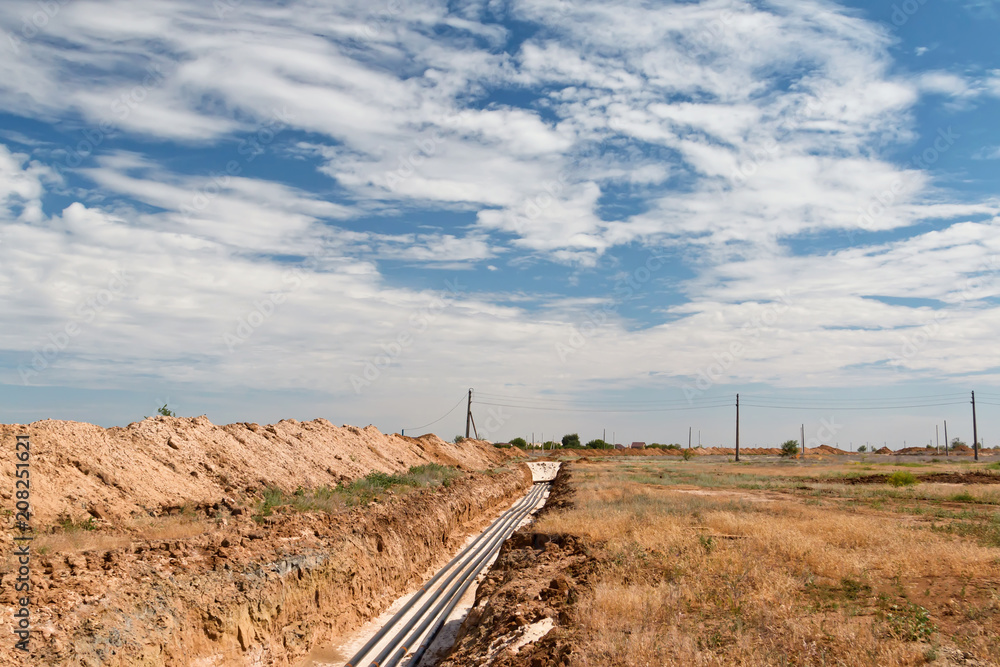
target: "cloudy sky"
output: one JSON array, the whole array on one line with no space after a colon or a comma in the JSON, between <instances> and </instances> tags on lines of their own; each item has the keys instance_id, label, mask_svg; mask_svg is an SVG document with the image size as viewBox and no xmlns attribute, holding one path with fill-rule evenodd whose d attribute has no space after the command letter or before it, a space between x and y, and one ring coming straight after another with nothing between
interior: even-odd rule
<instances>
[{"instance_id":1,"label":"cloudy sky","mask_svg":"<svg viewBox=\"0 0 1000 667\"><path fill-rule=\"evenodd\" d=\"M952 435L972 439L968 391L980 393L980 432L988 445L1000 443L1000 224L1000 61L996 44L1000 7L996 0L837 3L809 0L668 2L551 0L385 1L4 0L0 16L0 421L22 423L49 417L124 425L168 403L182 415L207 414L214 422L323 418L393 431L422 428L449 437L464 430L463 395L475 387L477 425L494 440L565 433L665 442L686 440L689 425L709 444L732 444L735 393L743 403L743 444L772 443L806 432L828 443L926 444L944 418Z\"/></svg>"}]
</instances>

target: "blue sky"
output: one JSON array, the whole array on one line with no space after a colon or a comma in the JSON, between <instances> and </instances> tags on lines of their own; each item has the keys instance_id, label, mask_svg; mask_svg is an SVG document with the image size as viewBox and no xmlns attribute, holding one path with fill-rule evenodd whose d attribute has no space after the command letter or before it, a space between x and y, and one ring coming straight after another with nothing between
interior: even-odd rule
<instances>
[{"instance_id":1,"label":"blue sky","mask_svg":"<svg viewBox=\"0 0 1000 667\"><path fill-rule=\"evenodd\" d=\"M968 391L981 392L980 433L989 446L997 434L1000 240L1000 124L999 2L983 0L830 3L813 1L662 3L619 1L325 2L12 0L0 8L0 420L21 423L52 417L121 426L168 402L184 415L206 414L215 422L322 418L392 430L420 427L444 415L471 386L482 395L476 419L492 439L579 431L585 439L614 432L618 440L681 441L692 426L707 444L732 444L735 393L744 397L742 442L772 444L806 431L825 443L927 443L945 418L951 435L971 439ZM448 437L465 429L461 407L428 428Z\"/></svg>"}]
</instances>

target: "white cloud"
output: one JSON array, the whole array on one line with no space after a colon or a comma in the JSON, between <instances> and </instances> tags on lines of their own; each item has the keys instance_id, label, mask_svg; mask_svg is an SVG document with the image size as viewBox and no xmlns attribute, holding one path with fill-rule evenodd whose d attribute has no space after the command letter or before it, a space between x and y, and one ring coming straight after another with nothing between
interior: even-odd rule
<instances>
[{"instance_id":1,"label":"white cloud","mask_svg":"<svg viewBox=\"0 0 1000 667\"><path fill-rule=\"evenodd\" d=\"M0 62L0 109L46 121L94 126L110 121L147 154L101 151L76 173L98 187L54 216L41 213L49 171L39 162L0 146L0 222L5 236L0 306L25 325L0 333L0 348L27 357L118 269L135 276L129 287L37 381L96 387L150 376L217 387L316 389L355 400L349 378L439 301L447 273L506 261L517 270L539 257L580 267L598 267L611 248L628 244L677 247L695 277L643 288L666 324L638 326L616 310L564 361L556 350L603 302L542 294L455 293L371 391L412 396L431 376L448 385L523 383L526 368L537 391L600 382L612 387L683 381L707 366L780 291L792 287L791 307L755 337L752 351L728 373L734 380L789 385L862 381L860 367L890 360L913 329L933 320L934 309L889 304L870 297L917 297L945 303L950 320L933 342L901 363L921 373L962 372L998 364L991 335L999 318L992 282L969 291L965 282L998 251L997 203L949 199L923 170L880 158L883 148L923 150L911 110L924 93L965 99L999 91L995 76L978 81L940 70L899 78L888 53L894 37L846 9L820 1L664 3L521 0L510 4L510 17L533 24L529 38L513 54L502 49L509 34L490 17L496 3L468 4L456 16L444 2L241 3L220 20L210 2L69 3L44 34ZM286 118L288 135L271 144L276 154L315 160L334 183L311 191L241 172L222 179L181 173L152 158L164 145L214 147L222 172L230 159L246 166L233 144L277 115ZM799 257L786 244L816 234L883 231L907 228L911 239ZM384 267L386 261L440 269L440 290L409 288ZM231 353L224 339L266 298L285 298ZM413 228L390 232L351 228L355 218L392 214ZM424 229L428 211L462 212L471 221L467 229ZM8 30L33 3L4 2L0 19ZM606 203L619 188L633 198L623 214ZM301 255L317 259L300 273L287 274Z\"/></svg>"},{"instance_id":2,"label":"white cloud","mask_svg":"<svg viewBox=\"0 0 1000 667\"><path fill-rule=\"evenodd\" d=\"M973 154L973 159L989 160L1000 159L1000 146L986 146Z\"/></svg>"}]
</instances>

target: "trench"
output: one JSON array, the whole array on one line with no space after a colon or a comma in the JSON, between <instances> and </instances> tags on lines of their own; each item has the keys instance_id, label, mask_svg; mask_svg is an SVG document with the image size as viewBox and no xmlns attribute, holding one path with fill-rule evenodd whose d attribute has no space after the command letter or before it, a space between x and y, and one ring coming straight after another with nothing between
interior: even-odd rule
<instances>
[{"instance_id":1,"label":"trench","mask_svg":"<svg viewBox=\"0 0 1000 667\"><path fill-rule=\"evenodd\" d=\"M396 600L387 611L356 632L329 645L315 648L297 667L361 667L366 664L381 667L430 667L436 664L450 649L465 618L474 603L478 583L495 560L502 546L512 533L532 520L532 515L542 507L549 494L550 483L557 473L560 464L553 462L527 463L532 472L533 488L498 517L482 532L469 538L447 564L428 577L424 585Z\"/></svg>"}]
</instances>

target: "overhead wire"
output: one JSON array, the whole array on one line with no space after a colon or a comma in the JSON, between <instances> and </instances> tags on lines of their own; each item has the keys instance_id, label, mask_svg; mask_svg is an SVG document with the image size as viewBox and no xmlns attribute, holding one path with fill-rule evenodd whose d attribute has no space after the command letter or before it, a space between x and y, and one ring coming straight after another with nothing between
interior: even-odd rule
<instances>
[{"instance_id":1,"label":"overhead wire","mask_svg":"<svg viewBox=\"0 0 1000 667\"><path fill-rule=\"evenodd\" d=\"M531 397L489 392L476 392L473 401L480 405L558 412L636 413L682 411L731 407L736 404L730 398L717 396L682 399L605 400L597 399L576 399L569 397ZM899 410L950 406L967 404L971 401L964 391L911 396L885 397L877 399L850 397L801 397L753 395L741 394L740 406L767 409L810 410ZM995 405L987 399L979 402L985 405Z\"/></svg>"},{"instance_id":2,"label":"overhead wire","mask_svg":"<svg viewBox=\"0 0 1000 667\"><path fill-rule=\"evenodd\" d=\"M462 402L466 400L466 395L463 395L455 405L446 413L441 417L425 425L411 428L406 428L402 431L409 430L419 430L435 424L439 422L451 414Z\"/></svg>"}]
</instances>

